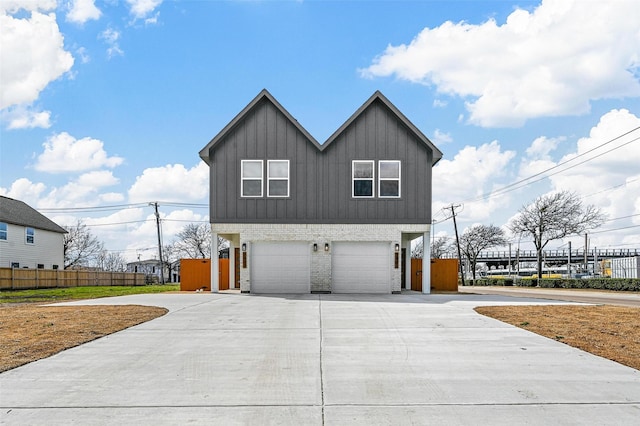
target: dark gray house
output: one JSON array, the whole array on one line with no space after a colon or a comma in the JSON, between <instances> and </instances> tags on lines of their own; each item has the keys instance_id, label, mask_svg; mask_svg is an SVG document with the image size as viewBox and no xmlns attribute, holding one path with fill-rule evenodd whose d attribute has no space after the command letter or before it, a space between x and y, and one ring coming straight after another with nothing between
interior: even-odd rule
<instances>
[{"instance_id":1,"label":"dark gray house","mask_svg":"<svg viewBox=\"0 0 640 426\"><path fill-rule=\"evenodd\" d=\"M268 91L263 90L200 151L200 157L210 166L210 217L213 241L220 236L230 241L230 283L236 282L244 293L298 293L321 292L346 293L395 293L410 285L410 241L422 236L430 242L432 167L443 155L424 134L417 128L380 92L374 93L324 144L319 144L275 99ZM427 249L423 266L423 290L430 292L430 257ZM218 262L212 262L212 291L218 290Z\"/></svg>"}]
</instances>

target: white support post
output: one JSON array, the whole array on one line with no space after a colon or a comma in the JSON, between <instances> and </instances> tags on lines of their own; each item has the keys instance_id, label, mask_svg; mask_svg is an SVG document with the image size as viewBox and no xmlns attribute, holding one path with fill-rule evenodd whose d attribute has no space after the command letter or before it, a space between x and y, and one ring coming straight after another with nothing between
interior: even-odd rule
<instances>
[{"instance_id":1,"label":"white support post","mask_svg":"<svg viewBox=\"0 0 640 426\"><path fill-rule=\"evenodd\" d=\"M411 252L411 241L407 238L405 241L405 286L407 290L411 290L412 269Z\"/></svg>"},{"instance_id":2,"label":"white support post","mask_svg":"<svg viewBox=\"0 0 640 426\"><path fill-rule=\"evenodd\" d=\"M423 238L423 248L422 271L422 294L431 294L431 285L430 272L431 268L430 237L430 231L424 233Z\"/></svg>"},{"instance_id":3,"label":"white support post","mask_svg":"<svg viewBox=\"0 0 640 426\"><path fill-rule=\"evenodd\" d=\"M215 293L219 292L219 266L218 243L218 234L212 230L211 233L211 281L211 292Z\"/></svg>"},{"instance_id":4,"label":"white support post","mask_svg":"<svg viewBox=\"0 0 640 426\"><path fill-rule=\"evenodd\" d=\"M235 268L235 244L231 241L229 241L229 288L234 290L235 286L235 277L236 273Z\"/></svg>"}]
</instances>

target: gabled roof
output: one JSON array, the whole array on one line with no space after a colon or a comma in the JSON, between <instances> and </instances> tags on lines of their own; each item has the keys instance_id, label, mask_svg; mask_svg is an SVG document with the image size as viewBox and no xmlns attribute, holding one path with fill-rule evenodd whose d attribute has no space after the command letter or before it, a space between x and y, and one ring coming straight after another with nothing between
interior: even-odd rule
<instances>
[{"instance_id":1,"label":"gabled roof","mask_svg":"<svg viewBox=\"0 0 640 426\"><path fill-rule=\"evenodd\" d=\"M310 141L319 149L322 149L320 144L316 140L273 96L264 88L246 107L209 142L199 153L200 157L209 165L209 149L214 146L238 125L252 109L264 99L269 100L294 126Z\"/></svg>"},{"instance_id":2,"label":"gabled roof","mask_svg":"<svg viewBox=\"0 0 640 426\"><path fill-rule=\"evenodd\" d=\"M67 233L67 231L25 203L21 201L10 198L4 196L0 196L0 222L29 227L61 233Z\"/></svg>"},{"instance_id":3,"label":"gabled roof","mask_svg":"<svg viewBox=\"0 0 640 426\"><path fill-rule=\"evenodd\" d=\"M432 165L436 164L443 156L442 152L402 113L379 91L377 91L343 124L329 137L325 143L319 144L315 138L264 88L250 103L199 152L200 157L209 165L209 150L220 141L239 124L252 109L264 99L270 101L318 150L323 151L335 141L343 131L357 119L372 104L377 101L381 102L385 106L415 135L417 139L433 151L433 161Z\"/></svg>"},{"instance_id":4,"label":"gabled roof","mask_svg":"<svg viewBox=\"0 0 640 426\"><path fill-rule=\"evenodd\" d=\"M322 149L325 149L347 128L365 111L375 102L379 101L391 111L415 136L433 152L433 161L432 166L442 158L443 154L417 127L388 100L380 91L376 91L345 123L332 134L322 146Z\"/></svg>"}]
</instances>

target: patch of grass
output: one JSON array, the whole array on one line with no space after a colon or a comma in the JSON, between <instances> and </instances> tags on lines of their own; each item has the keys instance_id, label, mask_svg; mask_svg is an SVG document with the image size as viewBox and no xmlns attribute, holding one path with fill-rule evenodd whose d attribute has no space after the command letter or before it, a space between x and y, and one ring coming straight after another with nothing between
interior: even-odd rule
<instances>
[{"instance_id":1,"label":"patch of grass","mask_svg":"<svg viewBox=\"0 0 640 426\"><path fill-rule=\"evenodd\" d=\"M54 302L65 300L73 300L98 298L127 295L138 294L159 293L173 291L179 291L179 284L170 284L166 285L124 286L90 286L63 288L20 290L6 290L0 291L0 304L15 303L31 303L35 302L39 303Z\"/></svg>"},{"instance_id":2,"label":"patch of grass","mask_svg":"<svg viewBox=\"0 0 640 426\"><path fill-rule=\"evenodd\" d=\"M562 305L539 305L535 306L505 306L479 307L474 309L479 313L522 328L535 333L625 365L640 370L640 308L625 307L605 305L598 306Z\"/></svg>"},{"instance_id":3,"label":"patch of grass","mask_svg":"<svg viewBox=\"0 0 640 426\"><path fill-rule=\"evenodd\" d=\"M79 306L75 307L41 306L33 304L25 304L18 306L7 306L0 309L0 373L30 362L50 356L61 351L161 316L167 313L167 309L156 307L128 305L120 306Z\"/></svg>"}]
</instances>

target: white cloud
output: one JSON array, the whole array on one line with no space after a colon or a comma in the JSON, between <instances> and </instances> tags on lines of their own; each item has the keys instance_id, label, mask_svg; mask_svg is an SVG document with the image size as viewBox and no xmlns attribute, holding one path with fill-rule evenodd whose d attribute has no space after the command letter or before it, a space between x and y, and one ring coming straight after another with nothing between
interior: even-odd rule
<instances>
[{"instance_id":1,"label":"white cloud","mask_svg":"<svg viewBox=\"0 0 640 426\"><path fill-rule=\"evenodd\" d=\"M50 119L51 115L51 111L36 111L29 107L20 105L18 106L10 107L2 111L2 121L7 123L7 129L19 129L42 128L47 128L51 127Z\"/></svg>"},{"instance_id":2,"label":"white cloud","mask_svg":"<svg viewBox=\"0 0 640 426\"><path fill-rule=\"evenodd\" d=\"M513 151L503 151L496 140L477 147L466 146L454 156L453 160L444 159L439 161L433 169L433 186L434 212L443 207L451 204L473 199L496 188L495 178L507 174L509 163L517 154ZM465 217L469 220L479 220L489 217L490 213L504 206L504 199L500 197L493 197L485 201L474 202L465 208Z\"/></svg>"},{"instance_id":3,"label":"white cloud","mask_svg":"<svg viewBox=\"0 0 640 426\"><path fill-rule=\"evenodd\" d=\"M417 83L435 85L440 93L460 96L469 99L466 103L470 123L486 127L521 126L528 118L584 114L590 110L590 100L640 96L640 83L635 75L640 66L638 26L640 11L636 1L592 2L561 0L545 0L532 12L519 9L512 13L502 26L492 19L479 25L447 22L435 28L425 28L408 45L390 46L360 73L366 77L392 76Z\"/></svg>"},{"instance_id":4,"label":"white cloud","mask_svg":"<svg viewBox=\"0 0 640 426\"><path fill-rule=\"evenodd\" d=\"M99 37L105 41L108 46L107 51L108 57L111 58L114 56L120 56L124 55L124 51L120 48L119 41L121 34L120 32L109 27L100 33Z\"/></svg>"},{"instance_id":5,"label":"white cloud","mask_svg":"<svg viewBox=\"0 0 640 426\"><path fill-rule=\"evenodd\" d=\"M448 102L440 99L434 99L433 103L433 107L436 108L442 108L447 106L448 104Z\"/></svg>"},{"instance_id":6,"label":"white cloud","mask_svg":"<svg viewBox=\"0 0 640 426\"><path fill-rule=\"evenodd\" d=\"M167 201L184 202L201 200L207 197L209 186L209 170L207 165L202 162L190 169L185 168L182 164L167 165L163 167L149 168L144 170L141 176L137 177L135 182L129 190L129 202Z\"/></svg>"},{"instance_id":7,"label":"white cloud","mask_svg":"<svg viewBox=\"0 0 640 426\"><path fill-rule=\"evenodd\" d=\"M28 105L35 101L48 84L71 70L75 59L69 52L64 50L64 40L56 21L56 17L54 13L45 14L40 11L48 12L57 6L55 1L44 1L22 2L10 1L0 5L0 42L3 59L0 63L0 73L2 80L0 87L0 110L15 105ZM22 18L11 15L18 12L22 9L27 10L30 16Z\"/></svg>"},{"instance_id":8,"label":"white cloud","mask_svg":"<svg viewBox=\"0 0 640 426\"><path fill-rule=\"evenodd\" d=\"M95 5L95 0L71 0L70 8L66 16L66 20L79 24L83 24L90 20L98 20L102 13Z\"/></svg>"},{"instance_id":9,"label":"white cloud","mask_svg":"<svg viewBox=\"0 0 640 426\"><path fill-rule=\"evenodd\" d=\"M39 182L35 183L26 178L20 178L12 183L11 187L7 188L0 187L0 195L19 200L24 202L31 206L36 206L41 195L46 190L46 184Z\"/></svg>"},{"instance_id":10,"label":"white cloud","mask_svg":"<svg viewBox=\"0 0 640 426\"><path fill-rule=\"evenodd\" d=\"M451 143L453 140L450 134L451 133L446 133L439 130L441 129L436 129L433 134L432 141L437 145L443 145L449 143Z\"/></svg>"},{"instance_id":11,"label":"white cloud","mask_svg":"<svg viewBox=\"0 0 640 426\"><path fill-rule=\"evenodd\" d=\"M130 7L130 12L134 17L136 19L142 19L154 21L157 21L157 14L151 18L150 16L154 11L162 2L164 0L125 0ZM147 22L150 23L155 23L153 22Z\"/></svg>"},{"instance_id":12,"label":"white cloud","mask_svg":"<svg viewBox=\"0 0 640 426\"><path fill-rule=\"evenodd\" d=\"M631 214L630 212L640 213L635 207L640 193L640 151L639 147L640 129L612 142L615 138L630 130L640 126L640 118L624 109L611 111L602 116L597 125L591 129L589 136L578 140L575 152L565 156L558 162L563 162L575 159L558 168L562 170L575 164L574 167L550 178L554 188L558 190L567 189L575 191L587 198L590 202L596 204L606 210L612 218ZM583 154L580 158L575 157ZM586 160L583 164L578 164Z\"/></svg>"},{"instance_id":13,"label":"white cloud","mask_svg":"<svg viewBox=\"0 0 640 426\"><path fill-rule=\"evenodd\" d=\"M549 159L549 154L557 148L560 142L561 142L567 139L563 137L555 138L550 138L542 136L535 139L530 146L526 150L527 156L531 159Z\"/></svg>"},{"instance_id":14,"label":"white cloud","mask_svg":"<svg viewBox=\"0 0 640 426\"><path fill-rule=\"evenodd\" d=\"M73 180L62 186L54 188L40 200L40 205L51 207L62 208L86 206L94 206L99 204L100 192L104 188L118 184L119 180L112 175L111 171L94 171L80 175L77 179Z\"/></svg>"},{"instance_id":15,"label":"white cloud","mask_svg":"<svg viewBox=\"0 0 640 426\"><path fill-rule=\"evenodd\" d=\"M35 169L39 171L54 173L75 172L79 172L98 169L103 167L112 168L122 164L123 158L115 156L109 157L104 149L104 145L102 141L87 137L81 139L77 139L65 132L51 136L43 145L44 149L43 153L38 156Z\"/></svg>"},{"instance_id":16,"label":"white cloud","mask_svg":"<svg viewBox=\"0 0 640 426\"><path fill-rule=\"evenodd\" d=\"M88 63L91 59L88 53L87 52L86 48L82 47L78 47L80 48L76 49L76 53L80 58L81 62L84 64Z\"/></svg>"}]
</instances>

